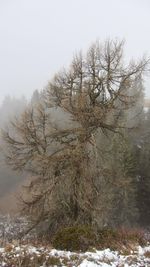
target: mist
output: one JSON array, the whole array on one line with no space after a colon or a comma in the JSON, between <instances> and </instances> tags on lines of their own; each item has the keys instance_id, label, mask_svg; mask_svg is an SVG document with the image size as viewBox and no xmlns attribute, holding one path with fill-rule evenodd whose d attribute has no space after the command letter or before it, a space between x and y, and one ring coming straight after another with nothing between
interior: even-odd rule
<instances>
[{"instance_id":1,"label":"mist","mask_svg":"<svg viewBox=\"0 0 150 267\"><path fill-rule=\"evenodd\" d=\"M62 1L36 0L31 0L21 1L17 0L11 1L2 0L0 3L0 34L1 38L0 47L0 104L6 95L20 97L23 95L29 99L35 89L41 90L45 87L48 81L52 78L56 71L69 64L73 54L80 50L84 52L91 43L97 40L103 41L108 38L112 39L116 38L125 40L125 51L127 59L135 58L139 58L145 54L149 55L150 42L149 31L150 23L149 12L150 4L148 0L140 1L142 0L122 1L116 0L112 1L108 0L104 1L94 0L71 1L67 0ZM146 85L146 95L150 97L149 80L147 76Z\"/></svg>"}]
</instances>

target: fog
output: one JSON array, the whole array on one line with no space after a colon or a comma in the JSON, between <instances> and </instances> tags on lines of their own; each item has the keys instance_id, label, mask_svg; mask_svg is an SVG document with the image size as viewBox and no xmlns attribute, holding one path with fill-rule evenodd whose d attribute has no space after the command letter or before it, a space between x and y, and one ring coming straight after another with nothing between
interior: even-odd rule
<instances>
[{"instance_id":1,"label":"fog","mask_svg":"<svg viewBox=\"0 0 150 267\"><path fill-rule=\"evenodd\" d=\"M66 0L61 1L57 0L53 1L49 0L0 0L0 38L1 36L0 46L0 104L6 95L21 97L24 94L28 99L35 89L42 89L57 70L63 66L68 65L72 57L73 53L81 49L85 51L91 43L98 39L102 41L107 38L114 38L125 39L125 44L126 58L138 58L144 54L149 54L150 46L150 38L149 34L150 22L149 12L150 4L149 0L126 0L122 1L116 0L78 0L74 1ZM146 79L146 95L150 97L149 78Z\"/></svg>"}]
</instances>

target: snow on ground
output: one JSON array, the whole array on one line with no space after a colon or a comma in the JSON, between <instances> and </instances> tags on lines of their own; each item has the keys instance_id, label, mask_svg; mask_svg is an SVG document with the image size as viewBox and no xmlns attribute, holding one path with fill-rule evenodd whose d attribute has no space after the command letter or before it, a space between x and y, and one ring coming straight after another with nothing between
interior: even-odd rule
<instances>
[{"instance_id":1,"label":"snow on ground","mask_svg":"<svg viewBox=\"0 0 150 267\"><path fill-rule=\"evenodd\" d=\"M67 251L60 251L53 248L47 245L43 246L34 242L35 246L31 245L32 238L30 241L30 236L20 244L18 240L18 236L27 226L27 221L23 218L12 218L8 216L4 216L0 215L0 267L48 267L52 266L75 267L95 267L99 266L106 267L150 267L150 245L143 248L138 246L131 250L125 248L122 252L116 251L112 251L109 249L102 250L98 250L92 249L92 252L78 253ZM32 232L32 237L35 235Z\"/></svg>"},{"instance_id":2,"label":"snow on ground","mask_svg":"<svg viewBox=\"0 0 150 267\"><path fill-rule=\"evenodd\" d=\"M15 267L20 266L27 267L31 267L35 266L40 267L61 266L78 267L95 267L99 266L106 267L129 267L127 266L134 267L150 267L150 246L143 248L139 246L133 251L128 255L124 255L116 251L112 251L108 249L92 252L81 253L77 253L66 251L61 251L47 247L36 247L28 245L18 245L9 244L4 248L0 248L0 266L3 267Z\"/></svg>"},{"instance_id":3,"label":"snow on ground","mask_svg":"<svg viewBox=\"0 0 150 267\"><path fill-rule=\"evenodd\" d=\"M8 214L9 215L4 215L0 214L0 240L4 240L9 241L19 238L22 233L28 228L28 221L24 217L16 216L13 217ZM29 239L30 239L31 236L29 235L28 235L24 238ZM35 233L32 231L32 237L35 237Z\"/></svg>"}]
</instances>

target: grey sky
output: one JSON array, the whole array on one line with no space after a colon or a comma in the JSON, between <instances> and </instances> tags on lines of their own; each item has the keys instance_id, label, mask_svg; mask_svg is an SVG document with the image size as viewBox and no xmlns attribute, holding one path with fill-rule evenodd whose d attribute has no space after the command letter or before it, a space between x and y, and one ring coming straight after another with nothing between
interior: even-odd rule
<instances>
[{"instance_id":1,"label":"grey sky","mask_svg":"<svg viewBox=\"0 0 150 267\"><path fill-rule=\"evenodd\" d=\"M139 57L146 53L150 55L150 0L0 0L0 104L6 94L20 96L23 94L28 97L36 89L42 89L57 70L69 63L72 57L73 53L81 49L86 49L91 43L97 39L103 40L107 38L124 38L126 41L126 55L128 58ZM150 97L150 82L146 82L146 92Z\"/></svg>"}]
</instances>

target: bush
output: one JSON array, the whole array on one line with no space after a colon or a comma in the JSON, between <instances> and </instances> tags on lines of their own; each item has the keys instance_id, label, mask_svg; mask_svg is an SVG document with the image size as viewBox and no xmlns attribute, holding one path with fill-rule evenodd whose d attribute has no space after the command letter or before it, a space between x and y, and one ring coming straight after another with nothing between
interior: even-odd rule
<instances>
[{"instance_id":1,"label":"bush","mask_svg":"<svg viewBox=\"0 0 150 267\"><path fill-rule=\"evenodd\" d=\"M119 250L123 248L123 247L127 249L127 248L138 245L145 245L146 243L143 230L137 229L130 229L122 228L118 229L104 228L96 232L89 226L84 225L78 226L80 225L76 226L75 226L63 228L58 231L55 235L52 241L52 245L57 249L65 250L78 251L86 251L89 249L91 250L92 248L101 249L109 248L113 250Z\"/></svg>"},{"instance_id":2,"label":"bush","mask_svg":"<svg viewBox=\"0 0 150 267\"><path fill-rule=\"evenodd\" d=\"M97 243L97 238L95 233L92 228L86 225L80 225L82 226L77 225L79 226L75 226L63 228L58 231L55 235L52 241L53 246L57 249L65 250L78 251L85 251L89 249L91 247L96 245Z\"/></svg>"},{"instance_id":3,"label":"bush","mask_svg":"<svg viewBox=\"0 0 150 267\"><path fill-rule=\"evenodd\" d=\"M116 249L116 246L119 240L118 239L118 234L116 230L107 228L105 228L98 231L98 248L101 249L109 248L112 249Z\"/></svg>"},{"instance_id":4,"label":"bush","mask_svg":"<svg viewBox=\"0 0 150 267\"><path fill-rule=\"evenodd\" d=\"M124 228L120 228L118 231L118 233L120 240L122 240L126 245L129 241L135 243L136 243L142 246L146 245L147 241L146 242L145 234L143 230L138 228L134 228L128 229Z\"/></svg>"},{"instance_id":5,"label":"bush","mask_svg":"<svg viewBox=\"0 0 150 267\"><path fill-rule=\"evenodd\" d=\"M112 250L117 250L124 246L127 247L128 247L132 244L133 245L146 245L146 241L144 236L144 232L140 229L129 229L125 228L113 229L105 228L103 229L98 231L98 248L102 249L107 248L114 249Z\"/></svg>"}]
</instances>

